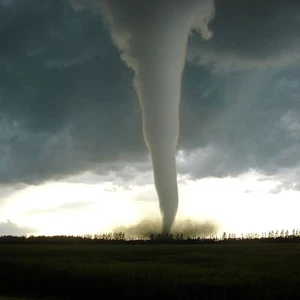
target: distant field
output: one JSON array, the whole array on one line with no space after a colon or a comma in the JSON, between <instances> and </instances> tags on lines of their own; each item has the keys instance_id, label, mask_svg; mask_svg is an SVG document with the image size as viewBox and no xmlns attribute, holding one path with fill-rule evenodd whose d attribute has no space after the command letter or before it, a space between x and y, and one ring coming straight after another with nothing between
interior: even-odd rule
<instances>
[{"instance_id":1,"label":"distant field","mask_svg":"<svg viewBox=\"0 0 300 300\"><path fill-rule=\"evenodd\" d=\"M244 299L287 299L300 297L300 244L295 244L219 244L215 245L39 245L0 245L0 296L0 300L54 299L99 299L108 294L110 298L118 296L136 298L148 298L162 296L175 299L198 299L202 296L206 299L230 299L235 296ZM91 295L99 295L96 298Z\"/></svg>"}]
</instances>

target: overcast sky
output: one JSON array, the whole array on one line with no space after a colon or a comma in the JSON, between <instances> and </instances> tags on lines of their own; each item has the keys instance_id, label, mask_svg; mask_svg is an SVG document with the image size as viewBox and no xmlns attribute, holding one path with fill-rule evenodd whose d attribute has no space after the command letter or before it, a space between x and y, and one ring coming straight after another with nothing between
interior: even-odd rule
<instances>
[{"instance_id":1,"label":"overcast sky","mask_svg":"<svg viewBox=\"0 0 300 300\"><path fill-rule=\"evenodd\" d=\"M142 116L133 86L133 71L121 60L118 49L113 44L108 27L96 9L82 9L82 1L73 1L73 6L66 0L0 0L0 221L5 222L8 218L15 222L0 226L0 235L16 223L24 224L26 228L39 227L40 223L31 221L48 211L48 215L63 219L71 216L66 211L89 214L100 192L96 191L91 201L84 198L91 190L85 190L80 199L69 200L79 185L92 189L101 186L101 201L119 201L122 196L128 207L135 207L124 221L138 220L137 214L144 217L150 216L145 211L159 212L153 184L152 169L142 133ZM204 40L198 32L193 31L189 38L186 63L182 81L182 97L180 107L180 132L177 157L179 185L184 196L198 198L196 219L203 220L210 218L220 221L221 217L210 213L208 202L233 201L234 189L242 187L234 205L238 216L245 209L243 197L252 198L256 206L268 208L273 199L278 209L289 205L299 205L296 200L300 193L300 2L291 0L216 0L214 17L209 26L213 33L212 39ZM231 188L212 198L207 195L214 194L204 184L205 180L213 185L234 183ZM290 215L293 224L277 223L281 227L298 226L297 215ZM69 190L56 194L62 181ZM133 13L137 27L139 10ZM230 231L239 228L236 220ZM55 193L56 200L44 196ZM250 184L254 179L260 189ZM39 196L37 190L48 189ZM112 200L108 194L114 194L116 200ZM188 200L191 206L197 200ZM86 230L96 228L91 225ZM44 210L37 209L41 204ZM197 185L197 191L191 187ZM22 206L23 210L15 211ZM97 231L101 226L97 223Z\"/></svg>"}]
</instances>

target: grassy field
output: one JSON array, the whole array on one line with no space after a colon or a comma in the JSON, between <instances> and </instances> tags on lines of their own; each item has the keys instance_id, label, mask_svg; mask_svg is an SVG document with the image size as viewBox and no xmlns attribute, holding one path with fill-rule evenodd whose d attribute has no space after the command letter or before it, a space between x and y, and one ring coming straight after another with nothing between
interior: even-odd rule
<instances>
[{"instance_id":1,"label":"grassy field","mask_svg":"<svg viewBox=\"0 0 300 300\"><path fill-rule=\"evenodd\" d=\"M101 299L108 296L112 298L119 297L143 298L162 297L178 299L229 299L236 297L243 299L288 299L300 297L300 244L240 244L234 245L226 244L220 245L44 245L0 245L0 299L22 300L31 299Z\"/></svg>"}]
</instances>

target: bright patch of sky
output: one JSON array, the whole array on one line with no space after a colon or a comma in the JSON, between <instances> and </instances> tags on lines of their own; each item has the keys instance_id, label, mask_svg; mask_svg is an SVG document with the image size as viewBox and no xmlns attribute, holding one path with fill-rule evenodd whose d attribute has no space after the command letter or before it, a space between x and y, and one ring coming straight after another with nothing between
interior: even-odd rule
<instances>
[{"instance_id":1,"label":"bright patch of sky","mask_svg":"<svg viewBox=\"0 0 300 300\"><path fill-rule=\"evenodd\" d=\"M83 183L73 183L61 181L49 183L38 186L31 186L14 192L5 199L0 211L0 222L4 222L9 219L20 226L34 228L38 231L34 234L50 235L63 234L71 235L100 233L113 231L115 227L125 225L133 225L144 219L160 218L157 198L153 184L123 187L108 183L91 184ZM277 180L271 179L254 172L250 172L236 178L208 178L200 180L190 180L184 177L179 178L179 185L180 201L177 219L189 219L201 222L216 222L219 236L225 231L235 233L239 235L252 232L258 233L284 229L292 230L299 227L298 212L300 208L299 200L300 192L292 189L283 189L276 193L276 187L281 184ZM87 174L93 183L98 176Z\"/></svg>"}]
</instances>

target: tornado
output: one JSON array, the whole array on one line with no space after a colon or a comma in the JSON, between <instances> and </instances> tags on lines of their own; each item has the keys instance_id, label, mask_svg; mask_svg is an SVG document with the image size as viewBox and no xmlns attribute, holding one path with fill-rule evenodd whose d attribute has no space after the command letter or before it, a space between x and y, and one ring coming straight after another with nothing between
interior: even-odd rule
<instances>
[{"instance_id":1,"label":"tornado","mask_svg":"<svg viewBox=\"0 0 300 300\"><path fill-rule=\"evenodd\" d=\"M128 67L134 70L134 87L138 96L143 118L143 131L144 139L151 155L155 186L159 200L159 205L162 216L162 229L163 233L169 233L174 222L178 208L178 193L176 159L176 149L179 132L179 107L181 95L181 80L186 58L186 52L188 37L192 28L198 30L204 39L210 38L212 34L208 27L209 22L214 14L214 1L210 0L106 0L90 0L92 6L98 5L109 28L113 40L120 52L121 57Z\"/></svg>"}]
</instances>

